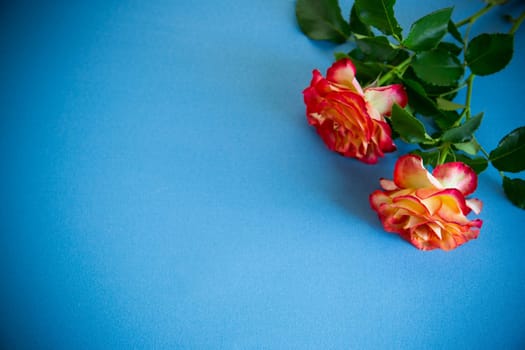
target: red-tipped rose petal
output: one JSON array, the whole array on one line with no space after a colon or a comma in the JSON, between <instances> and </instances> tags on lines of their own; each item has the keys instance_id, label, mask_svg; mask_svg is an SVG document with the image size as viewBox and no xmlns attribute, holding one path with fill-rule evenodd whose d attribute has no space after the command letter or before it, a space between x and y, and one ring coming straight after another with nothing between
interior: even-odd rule
<instances>
[{"instance_id":1,"label":"red-tipped rose petal","mask_svg":"<svg viewBox=\"0 0 525 350\"><path fill-rule=\"evenodd\" d=\"M345 86L351 90L355 91L362 95L363 91L360 85L357 81L355 77L356 72L355 67L352 62L348 59L341 59L333 64L327 71L327 80L335 83L340 84Z\"/></svg>"},{"instance_id":2,"label":"red-tipped rose petal","mask_svg":"<svg viewBox=\"0 0 525 350\"><path fill-rule=\"evenodd\" d=\"M317 84L320 80L324 79L322 75L319 70L316 69L312 71L312 79L310 85L311 86L313 86Z\"/></svg>"},{"instance_id":3,"label":"red-tipped rose petal","mask_svg":"<svg viewBox=\"0 0 525 350\"><path fill-rule=\"evenodd\" d=\"M411 188L415 189L422 188L442 188L441 183L430 174L425 168L420 156L409 154L399 158L396 163L394 171L394 181L399 188Z\"/></svg>"},{"instance_id":4,"label":"red-tipped rose petal","mask_svg":"<svg viewBox=\"0 0 525 350\"><path fill-rule=\"evenodd\" d=\"M450 162L437 166L432 173L434 177L438 179L445 188L456 188L465 195L473 193L477 186L477 174L468 166L461 162Z\"/></svg>"},{"instance_id":5,"label":"red-tipped rose petal","mask_svg":"<svg viewBox=\"0 0 525 350\"><path fill-rule=\"evenodd\" d=\"M382 204L389 203L391 202L390 196L389 198L386 194L381 191L377 190L370 194L369 199L370 204L373 210L378 211Z\"/></svg>"},{"instance_id":6,"label":"red-tipped rose petal","mask_svg":"<svg viewBox=\"0 0 525 350\"><path fill-rule=\"evenodd\" d=\"M387 86L370 88L365 89L364 94L367 101L374 109L378 111L381 116L390 115L392 108L393 104L396 103L402 107L406 106L408 100L407 95L402 85L395 84Z\"/></svg>"},{"instance_id":7,"label":"red-tipped rose petal","mask_svg":"<svg viewBox=\"0 0 525 350\"><path fill-rule=\"evenodd\" d=\"M450 188L438 192L422 201L432 215L435 215L438 211L440 216L451 222L458 222L464 219L464 215L468 214L470 209L467 205L464 197L460 191L456 189L450 189Z\"/></svg>"},{"instance_id":8,"label":"red-tipped rose petal","mask_svg":"<svg viewBox=\"0 0 525 350\"><path fill-rule=\"evenodd\" d=\"M374 163L387 152L393 152L396 148L392 138L392 133L389 125L379 113L365 99L363 91L355 77L355 67L348 58L335 62L328 70L326 79L318 70L313 70L311 84L303 92L307 118L309 124L315 127L328 148L345 156L356 158L366 163ZM371 110L375 115L370 115Z\"/></svg>"},{"instance_id":9,"label":"red-tipped rose petal","mask_svg":"<svg viewBox=\"0 0 525 350\"><path fill-rule=\"evenodd\" d=\"M372 120L375 127L376 128L374 134L375 139L380 149L384 152L392 152L396 150L396 146L393 141L391 134L392 134L391 129L388 123L383 121Z\"/></svg>"},{"instance_id":10,"label":"red-tipped rose petal","mask_svg":"<svg viewBox=\"0 0 525 350\"><path fill-rule=\"evenodd\" d=\"M483 223L484 222L480 219L477 219L470 221L469 225L470 227L481 228ZM477 233L478 235L479 231L477 231L476 237L473 238L477 238Z\"/></svg>"},{"instance_id":11,"label":"red-tipped rose petal","mask_svg":"<svg viewBox=\"0 0 525 350\"><path fill-rule=\"evenodd\" d=\"M406 210L415 215L427 215L431 214L425 204L418 198L414 196L408 195L401 196L393 197L392 202L395 204L396 208L401 208Z\"/></svg>"}]
</instances>

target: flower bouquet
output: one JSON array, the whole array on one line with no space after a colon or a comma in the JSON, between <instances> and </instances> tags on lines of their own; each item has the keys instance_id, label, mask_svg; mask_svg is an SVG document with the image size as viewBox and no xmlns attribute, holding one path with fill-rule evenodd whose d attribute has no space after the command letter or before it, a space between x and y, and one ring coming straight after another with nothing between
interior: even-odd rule
<instances>
[{"instance_id":1,"label":"flower bouquet","mask_svg":"<svg viewBox=\"0 0 525 350\"><path fill-rule=\"evenodd\" d=\"M489 152L481 146L474 134L482 122L483 113L474 114L471 107L475 77L493 74L504 68L513 57L514 37L525 17L525 11L516 17L508 16L509 30L505 33L484 33L470 38L471 26L484 14L507 1L485 0L485 5L469 17L456 22L452 20L453 8L439 9L416 20L405 37L394 13L395 0L355 0L347 20L343 16L337 0L296 0L296 15L300 29L311 39L353 44L350 52L335 53L335 61L324 76L315 69L310 85L303 91L307 120L330 150L369 164L377 163L385 154L396 150L396 139L416 146L407 154L399 157L394 168L393 180L380 179L381 189L370 194L370 205L377 213L386 231L396 233L421 250L443 249L451 250L478 236L483 220L467 218L470 213L480 214L482 201L469 197L477 188L477 176L491 164L501 174L504 193L515 206L525 209L525 180L507 176L525 170L525 126L518 127L503 137L497 147ZM457 101L458 92L465 90L465 101Z\"/></svg>"}]
</instances>

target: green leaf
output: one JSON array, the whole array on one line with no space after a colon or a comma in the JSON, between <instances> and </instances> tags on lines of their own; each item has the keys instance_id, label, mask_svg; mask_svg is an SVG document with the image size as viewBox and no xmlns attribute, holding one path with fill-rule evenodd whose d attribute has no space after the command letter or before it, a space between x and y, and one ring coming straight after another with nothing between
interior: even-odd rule
<instances>
[{"instance_id":1,"label":"green leaf","mask_svg":"<svg viewBox=\"0 0 525 350\"><path fill-rule=\"evenodd\" d=\"M448 24L448 31L452 36L455 39L459 42L463 44L463 39L454 22L450 20Z\"/></svg>"},{"instance_id":2,"label":"green leaf","mask_svg":"<svg viewBox=\"0 0 525 350\"><path fill-rule=\"evenodd\" d=\"M437 150L427 151L423 151L418 149L411 152L409 153L414 154L421 156L420 157L422 158L424 165L429 165L433 167L435 167L437 164L439 160L440 152Z\"/></svg>"},{"instance_id":3,"label":"green leaf","mask_svg":"<svg viewBox=\"0 0 525 350\"><path fill-rule=\"evenodd\" d=\"M348 55L353 61L358 61L363 62L363 63L367 61L367 58L360 48L356 47L349 52ZM358 73L358 71L355 72Z\"/></svg>"},{"instance_id":4,"label":"green leaf","mask_svg":"<svg viewBox=\"0 0 525 350\"><path fill-rule=\"evenodd\" d=\"M355 3L357 14L363 23L370 25L378 29L386 35L392 35L399 40L401 39L401 32L402 30L395 17L393 7L395 3L395 0L356 0Z\"/></svg>"},{"instance_id":5,"label":"green leaf","mask_svg":"<svg viewBox=\"0 0 525 350\"><path fill-rule=\"evenodd\" d=\"M518 178L512 179L505 176L503 178L503 188L506 195L509 200L516 206L522 209L525 209L525 180L523 180Z\"/></svg>"},{"instance_id":6,"label":"green leaf","mask_svg":"<svg viewBox=\"0 0 525 350\"><path fill-rule=\"evenodd\" d=\"M365 55L367 55L369 59L376 61L387 61L391 59L395 56L397 52L392 46L388 40L385 36L379 36L377 37L363 37L355 41L357 45Z\"/></svg>"},{"instance_id":7,"label":"green leaf","mask_svg":"<svg viewBox=\"0 0 525 350\"><path fill-rule=\"evenodd\" d=\"M403 44L410 49L417 52L429 50L435 48L447 32L450 19L452 12L452 8L445 8L429 14L419 19L415 22L412 25L409 33Z\"/></svg>"},{"instance_id":8,"label":"green leaf","mask_svg":"<svg viewBox=\"0 0 525 350\"><path fill-rule=\"evenodd\" d=\"M458 80L463 76L464 69L457 57L447 51L440 49L430 51L426 51L416 54L416 55L413 61L412 67L419 78L430 84L441 86L448 86L456 84Z\"/></svg>"},{"instance_id":9,"label":"green leaf","mask_svg":"<svg viewBox=\"0 0 525 350\"><path fill-rule=\"evenodd\" d=\"M504 4L508 2L508 0L485 0L485 3L490 4L496 5L500 5Z\"/></svg>"},{"instance_id":10,"label":"green leaf","mask_svg":"<svg viewBox=\"0 0 525 350\"><path fill-rule=\"evenodd\" d=\"M403 140L409 143L431 143L434 141L427 133L423 124L419 120L406 110L402 108L398 105L394 103L392 110L391 118L390 118L393 128L400 136Z\"/></svg>"},{"instance_id":11,"label":"green leaf","mask_svg":"<svg viewBox=\"0 0 525 350\"><path fill-rule=\"evenodd\" d=\"M341 52L335 52L334 55L334 61L338 61L345 58L350 58L348 54Z\"/></svg>"},{"instance_id":12,"label":"green leaf","mask_svg":"<svg viewBox=\"0 0 525 350\"><path fill-rule=\"evenodd\" d=\"M517 172L525 170L525 125L514 130L503 138L499 143L496 149L491 152L489 158L494 167L501 171Z\"/></svg>"},{"instance_id":13,"label":"green leaf","mask_svg":"<svg viewBox=\"0 0 525 350\"><path fill-rule=\"evenodd\" d=\"M513 35L497 33L498 34L488 34L484 33L474 38L468 44L465 54L465 59L469 68L474 74L482 76L492 74L501 70L510 62L513 54Z\"/></svg>"},{"instance_id":14,"label":"green leaf","mask_svg":"<svg viewBox=\"0 0 525 350\"><path fill-rule=\"evenodd\" d=\"M462 154L455 154L455 161L459 161L464 163L473 169L476 173L476 174L480 174L482 172L488 167L488 160L482 157L476 157L472 158Z\"/></svg>"},{"instance_id":15,"label":"green leaf","mask_svg":"<svg viewBox=\"0 0 525 350\"><path fill-rule=\"evenodd\" d=\"M374 81L385 71L389 69L386 65L370 60L368 60L367 56L359 48L355 48L350 52L348 54L352 60L356 69L356 79L360 82L362 86L368 85Z\"/></svg>"},{"instance_id":16,"label":"green leaf","mask_svg":"<svg viewBox=\"0 0 525 350\"><path fill-rule=\"evenodd\" d=\"M463 48L456 45L456 44L448 42L441 42L438 44L438 48L442 50L448 51L456 56L460 56L459 55L463 50Z\"/></svg>"},{"instance_id":17,"label":"green leaf","mask_svg":"<svg viewBox=\"0 0 525 350\"><path fill-rule=\"evenodd\" d=\"M437 106L440 110L449 111L454 111L458 109L462 109L466 107L465 106L461 104L459 104L444 98L439 97L436 99L437 105Z\"/></svg>"},{"instance_id":18,"label":"green leaf","mask_svg":"<svg viewBox=\"0 0 525 350\"><path fill-rule=\"evenodd\" d=\"M445 131L441 137L441 140L445 142L456 143L462 143L467 142L471 140L474 132L478 129L482 121L483 113L481 113L476 116L466 121L462 125Z\"/></svg>"},{"instance_id":19,"label":"green leaf","mask_svg":"<svg viewBox=\"0 0 525 350\"><path fill-rule=\"evenodd\" d=\"M411 79L406 78L402 81L406 89L410 106L415 109L419 113L428 116L438 114L439 112L438 108L433 100L429 98L424 88L421 84L416 81Z\"/></svg>"},{"instance_id":20,"label":"green leaf","mask_svg":"<svg viewBox=\"0 0 525 350\"><path fill-rule=\"evenodd\" d=\"M440 130L445 131L451 128L460 118L460 114L456 111L440 111L440 113L432 117L435 123L436 123Z\"/></svg>"},{"instance_id":21,"label":"green leaf","mask_svg":"<svg viewBox=\"0 0 525 350\"><path fill-rule=\"evenodd\" d=\"M296 5L296 16L300 29L310 38L316 40L328 40L337 43L342 43L346 41L350 34L350 29L349 25L342 16L340 8L337 0L326 0L322 1L316 0L297 0Z\"/></svg>"},{"instance_id":22,"label":"green leaf","mask_svg":"<svg viewBox=\"0 0 525 350\"><path fill-rule=\"evenodd\" d=\"M399 65L407 59L410 57L408 56L410 56L408 51L404 50L397 49L396 51L396 55L390 60L389 59L389 63L391 66L395 66Z\"/></svg>"},{"instance_id":23,"label":"green leaf","mask_svg":"<svg viewBox=\"0 0 525 350\"><path fill-rule=\"evenodd\" d=\"M363 35L371 37L374 36L373 32L369 26L362 22L357 13L355 5L355 3L352 7L350 14L350 29L352 33L357 34Z\"/></svg>"},{"instance_id":24,"label":"green leaf","mask_svg":"<svg viewBox=\"0 0 525 350\"><path fill-rule=\"evenodd\" d=\"M481 147L474 137L473 139L470 140L470 141L462 143L458 143L454 144L455 148L464 152L471 155L475 155L480 151Z\"/></svg>"},{"instance_id":25,"label":"green leaf","mask_svg":"<svg viewBox=\"0 0 525 350\"><path fill-rule=\"evenodd\" d=\"M473 158L460 154L450 152L446 150L441 150L447 152L447 154L445 158L445 162L453 162L457 161L462 162L470 167L478 174L484 171L488 166L488 162L485 158L481 157L477 157ZM423 161L425 165L429 165L433 167L437 166L438 163L441 157L441 151L437 149L434 149L429 151L415 150L410 153L416 154L422 157Z\"/></svg>"}]
</instances>

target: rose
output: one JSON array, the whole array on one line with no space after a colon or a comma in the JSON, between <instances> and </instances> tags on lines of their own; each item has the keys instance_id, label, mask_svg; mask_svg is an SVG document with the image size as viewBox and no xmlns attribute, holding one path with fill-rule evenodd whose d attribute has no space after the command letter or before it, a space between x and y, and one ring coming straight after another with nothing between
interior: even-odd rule
<instances>
[{"instance_id":1,"label":"rose","mask_svg":"<svg viewBox=\"0 0 525 350\"><path fill-rule=\"evenodd\" d=\"M402 86L397 84L387 86L362 88L355 77L356 70L352 62L348 59L341 59L333 64L327 71L327 75L325 79L318 70L313 70L313 77L309 87L303 91L306 108L307 119L310 125L314 126L328 148L345 156L356 158L366 163L376 163L379 157L383 156L385 152L393 152L396 148L391 137L391 129L383 116L390 115L393 104L396 103L403 107L407 104L407 96Z\"/></svg>"},{"instance_id":2,"label":"rose","mask_svg":"<svg viewBox=\"0 0 525 350\"><path fill-rule=\"evenodd\" d=\"M370 204L377 213L386 231L396 233L420 249L427 250L438 248L450 250L472 239L477 238L482 224L480 219L470 220L465 216L472 210L478 215L483 203L477 199L466 199L465 197L474 192L477 186L477 176L471 168L460 162L454 162L438 165L431 174L424 168L421 158L415 155L405 155L396 162L393 180L380 179L380 183L384 191L377 190L370 195Z\"/></svg>"}]
</instances>

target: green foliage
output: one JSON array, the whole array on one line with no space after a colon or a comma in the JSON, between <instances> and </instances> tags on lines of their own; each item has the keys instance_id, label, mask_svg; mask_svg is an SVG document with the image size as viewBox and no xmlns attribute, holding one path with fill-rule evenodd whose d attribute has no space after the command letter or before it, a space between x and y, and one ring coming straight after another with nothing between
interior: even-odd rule
<instances>
[{"instance_id":1,"label":"green foliage","mask_svg":"<svg viewBox=\"0 0 525 350\"><path fill-rule=\"evenodd\" d=\"M395 0L356 0L355 5L358 15L362 22L378 29L386 35L392 35L400 40L402 30L395 17L393 7L395 3Z\"/></svg>"},{"instance_id":2,"label":"green foliage","mask_svg":"<svg viewBox=\"0 0 525 350\"><path fill-rule=\"evenodd\" d=\"M337 61L338 61L345 58L349 58L351 57L347 54L342 52L335 52L334 55L334 60Z\"/></svg>"},{"instance_id":3,"label":"green foliage","mask_svg":"<svg viewBox=\"0 0 525 350\"><path fill-rule=\"evenodd\" d=\"M488 161L483 157L472 157L462 154L454 153L447 150L433 149L425 151L419 150L414 150L410 153L418 155L423 159L424 164L434 167L438 165L444 153L445 153L444 162L453 162L457 161L462 162L470 167L478 174L482 173L486 169L488 165Z\"/></svg>"},{"instance_id":4,"label":"green foliage","mask_svg":"<svg viewBox=\"0 0 525 350\"><path fill-rule=\"evenodd\" d=\"M409 143L431 143L433 140L427 133L423 124L419 120L406 110L402 108L395 103L392 110L392 114L390 119L394 130L396 131L403 140Z\"/></svg>"},{"instance_id":5,"label":"green foliage","mask_svg":"<svg viewBox=\"0 0 525 350\"><path fill-rule=\"evenodd\" d=\"M468 120L460 126L448 129L441 135L441 140L445 142L456 143L462 143L469 142L472 138L474 133L479 127L481 123L483 117L483 113L481 113L476 116Z\"/></svg>"},{"instance_id":6,"label":"green foliage","mask_svg":"<svg viewBox=\"0 0 525 350\"><path fill-rule=\"evenodd\" d=\"M367 36L372 37L374 36L372 29L367 25L362 22L357 13L356 7L355 4L352 7L350 14L350 19L349 23L351 32L355 35L355 34Z\"/></svg>"},{"instance_id":7,"label":"green foliage","mask_svg":"<svg viewBox=\"0 0 525 350\"><path fill-rule=\"evenodd\" d=\"M438 127L441 131L445 131L453 127L458 121L461 117L461 115L456 111L444 111L440 110L439 114L432 116L433 120Z\"/></svg>"},{"instance_id":8,"label":"green foliage","mask_svg":"<svg viewBox=\"0 0 525 350\"><path fill-rule=\"evenodd\" d=\"M432 85L445 86L449 86L453 85L462 77L464 70L463 66L456 56L445 50L439 49L436 50L426 51L416 54L412 67L419 78Z\"/></svg>"},{"instance_id":9,"label":"green foliage","mask_svg":"<svg viewBox=\"0 0 525 350\"><path fill-rule=\"evenodd\" d=\"M348 55L352 60L356 69L356 75L358 80L363 84L369 84L376 80L384 71L388 69L383 63L370 60L367 59L365 54L358 48L357 48L348 53Z\"/></svg>"},{"instance_id":10,"label":"green foliage","mask_svg":"<svg viewBox=\"0 0 525 350\"><path fill-rule=\"evenodd\" d=\"M419 19L413 24L407 37L403 42L403 45L412 50L418 52L432 49L436 47L448 31L448 25L452 12L452 8L446 8L434 12Z\"/></svg>"},{"instance_id":11,"label":"green foliage","mask_svg":"<svg viewBox=\"0 0 525 350\"><path fill-rule=\"evenodd\" d=\"M470 157L466 155L460 154L455 154L455 161L459 161L464 163L469 166L478 174L479 174L485 170L488 166L488 162L486 158L482 157Z\"/></svg>"},{"instance_id":12,"label":"green foliage","mask_svg":"<svg viewBox=\"0 0 525 350\"><path fill-rule=\"evenodd\" d=\"M525 170L525 127L519 127L508 134L500 141L496 149L490 152L490 161L494 167L501 171L513 172L517 172Z\"/></svg>"},{"instance_id":13,"label":"green foliage","mask_svg":"<svg viewBox=\"0 0 525 350\"><path fill-rule=\"evenodd\" d=\"M440 110L447 111L454 111L458 109L462 109L465 108L465 105L459 104L457 103L441 97L436 98L437 106Z\"/></svg>"},{"instance_id":14,"label":"green foliage","mask_svg":"<svg viewBox=\"0 0 525 350\"><path fill-rule=\"evenodd\" d=\"M463 43L463 39L456 25L453 21L450 20L448 24L448 33L451 34L452 37L458 41L458 42Z\"/></svg>"},{"instance_id":15,"label":"green foliage","mask_svg":"<svg viewBox=\"0 0 525 350\"><path fill-rule=\"evenodd\" d=\"M506 3L510 0L484 0L485 2L485 3L493 5L501 5Z\"/></svg>"},{"instance_id":16,"label":"green foliage","mask_svg":"<svg viewBox=\"0 0 525 350\"><path fill-rule=\"evenodd\" d=\"M510 62L513 54L513 35L507 34L501 34L482 34L476 37L469 42L465 55L466 61L472 73L482 76L492 74L501 70Z\"/></svg>"},{"instance_id":17,"label":"green foliage","mask_svg":"<svg viewBox=\"0 0 525 350\"><path fill-rule=\"evenodd\" d=\"M306 35L312 39L319 40L328 40L337 43L342 43L346 41L350 34L350 26L341 15L341 11L337 0L297 0L296 5L296 16L300 28Z\"/></svg>"},{"instance_id":18,"label":"green foliage","mask_svg":"<svg viewBox=\"0 0 525 350\"><path fill-rule=\"evenodd\" d=\"M448 51L454 55L457 56L459 56L463 50L463 47L460 47L455 44L449 42L445 42L443 41L439 43L437 47L442 50Z\"/></svg>"},{"instance_id":19,"label":"green foliage","mask_svg":"<svg viewBox=\"0 0 525 350\"><path fill-rule=\"evenodd\" d=\"M505 193L507 197L513 204L522 209L525 209L525 181L518 178L512 179L505 176L503 178L503 188Z\"/></svg>"},{"instance_id":20,"label":"green foliage","mask_svg":"<svg viewBox=\"0 0 525 350\"><path fill-rule=\"evenodd\" d=\"M429 97L424 87L420 83L415 80L406 77L403 81L411 106L415 111L419 113L428 116L432 116L440 113L435 102Z\"/></svg>"},{"instance_id":21,"label":"green foliage","mask_svg":"<svg viewBox=\"0 0 525 350\"><path fill-rule=\"evenodd\" d=\"M397 52L392 46L387 38L383 36L378 36L376 37L369 37L357 38L356 43L363 53L370 59L382 62L391 60L395 56Z\"/></svg>"},{"instance_id":22,"label":"green foliage","mask_svg":"<svg viewBox=\"0 0 525 350\"><path fill-rule=\"evenodd\" d=\"M475 155L479 152L481 148L479 144L475 138L474 138L470 140L471 141L460 143L456 143L454 144L455 148L464 152L471 155Z\"/></svg>"},{"instance_id":23,"label":"green foliage","mask_svg":"<svg viewBox=\"0 0 525 350\"><path fill-rule=\"evenodd\" d=\"M439 150L425 151L421 151L423 150L416 149L409 153L414 154L419 156L422 158L424 165L435 167L437 164L440 158L440 154Z\"/></svg>"},{"instance_id":24,"label":"green foliage","mask_svg":"<svg viewBox=\"0 0 525 350\"><path fill-rule=\"evenodd\" d=\"M355 0L346 21L342 15L337 0L296 0L296 14L300 28L310 38L318 40L328 40L338 43L349 41L355 45L349 53L337 53L335 59L350 58L355 65L357 78L361 85L385 86L391 84L402 84L408 96L408 105L404 108L394 104L389 121L394 135L409 143L415 144L420 148L412 152L421 156L426 165L436 166L445 162L459 161L468 165L479 174L487 168L489 162L501 172L517 172L525 170L525 126L516 129L503 138L497 147L489 155L480 145L474 135L483 118L483 112L471 117L471 105L474 77L492 74L501 70L509 63L513 55L514 35L522 21L514 20L508 33L484 33L469 40L470 28L479 17L506 0L485 0L487 5L467 18L455 23L451 20L453 8L444 8L421 17L412 24L404 40L394 12L395 0ZM525 180L503 177L504 192L514 204L525 209ZM466 98L458 102L456 98L462 90Z\"/></svg>"}]
</instances>

